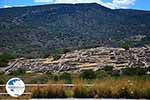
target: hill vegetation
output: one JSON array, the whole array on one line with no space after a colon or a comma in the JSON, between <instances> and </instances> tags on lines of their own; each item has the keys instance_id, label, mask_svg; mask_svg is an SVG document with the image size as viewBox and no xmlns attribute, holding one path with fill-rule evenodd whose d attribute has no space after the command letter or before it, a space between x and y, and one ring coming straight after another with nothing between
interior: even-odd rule
<instances>
[{"instance_id":1,"label":"hill vegetation","mask_svg":"<svg viewBox=\"0 0 150 100\"><path fill-rule=\"evenodd\" d=\"M28 7L0 9L0 52L12 52L18 56L31 57L43 57L50 53L52 54L54 50L65 49L70 49L68 50L83 48L87 48L101 46L119 46L123 43L130 40L134 46L139 46L150 43L148 38L150 31L150 22L149 24L150 16L150 11L127 10L129 9L125 10L120 9L114 10L107 8L95 3L90 4L57 4ZM134 38L130 39L130 37L135 37L140 34L141 38L137 41L134 41Z\"/></svg>"},{"instance_id":2,"label":"hill vegetation","mask_svg":"<svg viewBox=\"0 0 150 100\"><path fill-rule=\"evenodd\" d=\"M4 67L8 66L8 62L11 60L16 58L15 55L10 54L6 53L2 53L4 54L0 54L0 67Z\"/></svg>"}]
</instances>

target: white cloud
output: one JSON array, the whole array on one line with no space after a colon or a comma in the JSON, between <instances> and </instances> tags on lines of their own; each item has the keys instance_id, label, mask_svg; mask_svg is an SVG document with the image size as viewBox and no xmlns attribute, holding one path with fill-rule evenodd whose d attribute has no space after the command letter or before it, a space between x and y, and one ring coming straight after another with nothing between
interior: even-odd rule
<instances>
[{"instance_id":1,"label":"white cloud","mask_svg":"<svg viewBox=\"0 0 150 100\"><path fill-rule=\"evenodd\" d=\"M112 3L108 3L109 6L113 8L129 8L129 7L134 5L136 1L137 0L113 0Z\"/></svg>"},{"instance_id":2,"label":"white cloud","mask_svg":"<svg viewBox=\"0 0 150 100\"><path fill-rule=\"evenodd\" d=\"M54 3L74 3L72 4L77 3L93 3L94 2L99 3L101 1L97 0L55 0Z\"/></svg>"},{"instance_id":3,"label":"white cloud","mask_svg":"<svg viewBox=\"0 0 150 100\"><path fill-rule=\"evenodd\" d=\"M97 3L109 8L115 9L118 8L128 8L134 5L136 1L137 0L112 0L112 2L105 2L102 0L34 0L34 2L45 2L49 3L47 2L52 3L74 3L72 4L79 3Z\"/></svg>"},{"instance_id":4,"label":"white cloud","mask_svg":"<svg viewBox=\"0 0 150 100\"><path fill-rule=\"evenodd\" d=\"M35 2L44 2L42 3L46 2L44 3L53 2L53 0L52 0L32 0Z\"/></svg>"},{"instance_id":5,"label":"white cloud","mask_svg":"<svg viewBox=\"0 0 150 100\"><path fill-rule=\"evenodd\" d=\"M13 6L7 5L2 6L5 8L9 8Z\"/></svg>"},{"instance_id":6,"label":"white cloud","mask_svg":"<svg viewBox=\"0 0 150 100\"><path fill-rule=\"evenodd\" d=\"M12 6L8 5L4 5L3 8L7 8L16 7L23 7L27 5L14 5Z\"/></svg>"},{"instance_id":7,"label":"white cloud","mask_svg":"<svg viewBox=\"0 0 150 100\"><path fill-rule=\"evenodd\" d=\"M134 5L136 1L137 0L112 0L112 2L103 2L103 0L55 0L54 3L94 3L94 2L102 5L106 7L114 9L119 8L128 8Z\"/></svg>"}]
</instances>

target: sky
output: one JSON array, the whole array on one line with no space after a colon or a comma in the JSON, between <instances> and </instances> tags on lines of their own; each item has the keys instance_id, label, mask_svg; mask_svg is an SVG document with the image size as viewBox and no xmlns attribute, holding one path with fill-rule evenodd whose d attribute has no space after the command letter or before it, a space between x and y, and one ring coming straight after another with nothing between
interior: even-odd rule
<instances>
[{"instance_id":1,"label":"sky","mask_svg":"<svg viewBox=\"0 0 150 100\"><path fill-rule=\"evenodd\" d=\"M150 0L0 0L0 8L16 7L27 6L38 5L51 4L66 3L73 3L71 4L80 3L97 3L109 8L114 9L121 9L119 8L126 9L133 9L146 10L150 11Z\"/></svg>"}]
</instances>

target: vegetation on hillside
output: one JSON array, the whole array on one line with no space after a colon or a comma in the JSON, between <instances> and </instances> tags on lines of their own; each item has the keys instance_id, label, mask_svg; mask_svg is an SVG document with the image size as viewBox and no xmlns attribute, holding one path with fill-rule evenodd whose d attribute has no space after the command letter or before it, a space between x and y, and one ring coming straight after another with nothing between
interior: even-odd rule
<instances>
[{"instance_id":1,"label":"vegetation on hillside","mask_svg":"<svg viewBox=\"0 0 150 100\"><path fill-rule=\"evenodd\" d=\"M148 22L150 19L150 12L141 11L135 10L112 10L95 3L91 4L76 4L74 5L70 4L50 5L46 5L35 7L10 8L8 9L0 9L0 50L2 52L15 52L17 56L22 56L31 58L34 57L44 57L55 50L62 48L64 49L68 48L70 50L74 49L101 46L119 46L120 43L124 43L129 38L140 34L146 36L142 40L132 44L140 45L141 46L145 44L150 44L149 36L150 30L149 31L150 23ZM54 55L57 59L60 55ZM132 39L129 40L133 41Z\"/></svg>"},{"instance_id":2,"label":"vegetation on hillside","mask_svg":"<svg viewBox=\"0 0 150 100\"><path fill-rule=\"evenodd\" d=\"M4 67L8 66L8 62L13 59L15 59L15 55L14 55L7 53L3 53L1 54L0 55L0 67Z\"/></svg>"}]
</instances>

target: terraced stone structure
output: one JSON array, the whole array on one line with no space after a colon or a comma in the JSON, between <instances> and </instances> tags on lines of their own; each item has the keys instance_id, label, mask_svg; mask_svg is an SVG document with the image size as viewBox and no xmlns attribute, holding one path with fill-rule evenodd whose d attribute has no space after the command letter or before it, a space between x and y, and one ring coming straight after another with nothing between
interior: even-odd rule
<instances>
[{"instance_id":1,"label":"terraced stone structure","mask_svg":"<svg viewBox=\"0 0 150 100\"><path fill-rule=\"evenodd\" d=\"M90 69L95 71L96 70L101 69L108 66L113 66L113 70L119 70L123 68L130 67L149 67L150 65L150 48L148 45L147 47L131 48L128 50L126 50L122 48L116 48L100 47L88 49L76 50L62 55L60 59L56 61L52 58L38 59L23 59L25 58L16 59L16 61L12 62L8 67L4 69L5 73L9 73L15 70L19 69L23 69L29 72L66 72L64 71L71 72L79 72L84 70L88 70Z\"/></svg>"}]
</instances>

